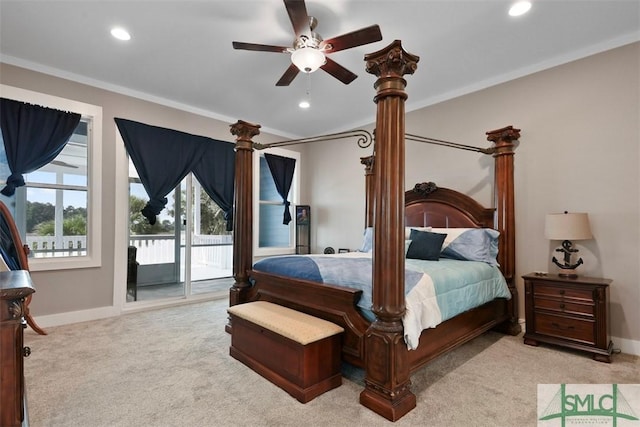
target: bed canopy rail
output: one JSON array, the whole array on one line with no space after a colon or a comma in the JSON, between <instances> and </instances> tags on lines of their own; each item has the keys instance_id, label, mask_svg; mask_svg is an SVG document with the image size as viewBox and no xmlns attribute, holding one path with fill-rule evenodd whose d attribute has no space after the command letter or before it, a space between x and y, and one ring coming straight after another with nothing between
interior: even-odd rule
<instances>
[{"instance_id":1,"label":"bed canopy rail","mask_svg":"<svg viewBox=\"0 0 640 427\"><path fill-rule=\"evenodd\" d=\"M361 129L356 129L347 131L295 139L291 139L264 144L255 142L253 144L254 149L261 150L276 147L280 147L327 141L350 138L357 138L357 143L360 148L369 148L375 140L374 135L367 130ZM406 133L405 140L427 143L437 145L464 150L478 152L485 154L494 154L495 147L483 148L455 142L412 134Z\"/></svg>"},{"instance_id":2,"label":"bed canopy rail","mask_svg":"<svg viewBox=\"0 0 640 427\"><path fill-rule=\"evenodd\" d=\"M373 142L374 138L370 131L360 129L322 135L296 139L285 140L266 144L254 143L254 148L260 150L276 147L282 147L316 142L327 141L350 138L357 138L356 142L360 148L368 148Z\"/></svg>"},{"instance_id":3,"label":"bed canopy rail","mask_svg":"<svg viewBox=\"0 0 640 427\"><path fill-rule=\"evenodd\" d=\"M407 133L405 135L405 139L408 140L442 146L451 148L455 148L463 150L470 151L478 152L484 154L493 154L496 149L492 147L488 148L482 148L454 142L428 137L421 136Z\"/></svg>"}]
</instances>

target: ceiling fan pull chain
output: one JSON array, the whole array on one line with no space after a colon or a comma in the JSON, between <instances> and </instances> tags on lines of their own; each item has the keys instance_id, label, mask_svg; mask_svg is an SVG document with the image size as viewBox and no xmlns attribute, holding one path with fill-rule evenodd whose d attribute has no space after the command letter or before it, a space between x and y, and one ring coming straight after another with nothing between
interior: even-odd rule
<instances>
[{"instance_id":1,"label":"ceiling fan pull chain","mask_svg":"<svg viewBox=\"0 0 640 427\"><path fill-rule=\"evenodd\" d=\"M306 93L304 99L299 103L299 107L305 109L309 108L311 104L310 101L310 73L307 73L305 85L306 85Z\"/></svg>"}]
</instances>

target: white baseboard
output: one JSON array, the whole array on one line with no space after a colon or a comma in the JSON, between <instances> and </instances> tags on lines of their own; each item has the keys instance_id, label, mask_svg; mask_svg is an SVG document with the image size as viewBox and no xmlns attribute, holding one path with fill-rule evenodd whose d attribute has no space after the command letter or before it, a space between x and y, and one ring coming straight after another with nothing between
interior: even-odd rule
<instances>
[{"instance_id":1,"label":"white baseboard","mask_svg":"<svg viewBox=\"0 0 640 427\"><path fill-rule=\"evenodd\" d=\"M611 341L613 342L613 346L614 350L620 350L621 353L630 354L640 356L640 341L616 337L611 337Z\"/></svg>"},{"instance_id":2,"label":"white baseboard","mask_svg":"<svg viewBox=\"0 0 640 427\"><path fill-rule=\"evenodd\" d=\"M35 322L44 329L51 327L64 325L95 320L117 316L121 314L120 310L112 306L105 307L102 307L78 311L61 313L50 315L46 315L34 317Z\"/></svg>"},{"instance_id":3,"label":"white baseboard","mask_svg":"<svg viewBox=\"0 0 640 427\"><path fill-rule=\"evenodd\" d=\"M122 308L114 306L109 306L50 315L34 316L35 322L42 328L52 327L113 317L125 314L167 307L192 304L195 303L228 298L228 291L226 291L216 293L197 295L187 299L181 297L165 298L160 300L140 301L133 303Z\"/></svg>"}]
</instances>

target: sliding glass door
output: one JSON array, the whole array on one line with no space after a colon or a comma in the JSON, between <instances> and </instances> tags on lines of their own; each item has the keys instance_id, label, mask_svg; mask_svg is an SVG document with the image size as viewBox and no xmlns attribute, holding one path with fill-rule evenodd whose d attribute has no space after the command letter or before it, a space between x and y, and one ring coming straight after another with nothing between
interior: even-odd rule
<instances>
[{"instance_id":1,"label":"sliding glass door","mask_svg":"<svg viewBox=\"0 0 640 427\"><path fill-rule=\"evenodd\" d=\"M223 213L200 186L196 179L190 173L173 192L167 196L168 202L164 210L158 215L156 224L150 225L140 212L147 202L148 197L130 161L129 174L129 238L127 274L127 302L145 301L169 298L187 298L191 296L227 291L230 285L228 278L232 276L232 244L231 233L226 231Z\"/></svg>"},{"instance_id":2,"label":"sliding glass door","mask_svg":"<svg viewBox=\"0 0 640 427\"><path fill-rule=\"evenodd\" d=\"M228 280L232 275L233 247L231 231L226 231L226 221L224 213L202 188L194 177L192 183L190 214L190 264L190 294L194 295L215 292L223 292L227 294L232 282Z\"/></svg>"}]
</instances>

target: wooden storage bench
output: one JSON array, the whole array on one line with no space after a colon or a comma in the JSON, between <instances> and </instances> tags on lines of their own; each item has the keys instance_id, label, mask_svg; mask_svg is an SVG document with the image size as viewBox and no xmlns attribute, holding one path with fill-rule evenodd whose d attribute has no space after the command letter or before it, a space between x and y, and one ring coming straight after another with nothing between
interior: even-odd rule
<instances>
[{"instance_id":1,"label":"wooden storage bench","mask_svg":"<svg viewBox=\"0 0 640 427\"><path fill-rule=\"evenodd\" d=\"M341 368L341 339L343 328L330 322L279 305L264 301L256 301L232 306L228 310L232 324L230 355L286 391L302 403L306 403L321 394L342 384Z\"/></svg>"}]
</instances>

